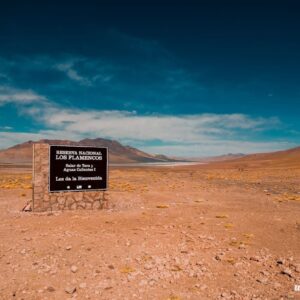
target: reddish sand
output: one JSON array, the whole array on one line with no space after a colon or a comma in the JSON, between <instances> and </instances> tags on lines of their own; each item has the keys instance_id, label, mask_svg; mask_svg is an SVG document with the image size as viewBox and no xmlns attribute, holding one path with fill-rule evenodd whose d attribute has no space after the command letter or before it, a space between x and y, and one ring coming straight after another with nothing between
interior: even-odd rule
<instances>
[{"instance_id":1,"label":"reddish sand","mask_svg":"<svg viewBox=\"0 0 300 300\"><path fill-rule=\"evenodd\" d=\"M1 237L0 254L0 299L173 299L300 299L300 292L294 292L294 286L300 283L300 168L238 168L235 164L223 166L216 165L180 167L111 169L110 174L110 210L96 211L56 212L44 214L20 213L21 208L31 196L29 170L2 170L0 174L0 233Z\"/></svg>"}]
</instances>

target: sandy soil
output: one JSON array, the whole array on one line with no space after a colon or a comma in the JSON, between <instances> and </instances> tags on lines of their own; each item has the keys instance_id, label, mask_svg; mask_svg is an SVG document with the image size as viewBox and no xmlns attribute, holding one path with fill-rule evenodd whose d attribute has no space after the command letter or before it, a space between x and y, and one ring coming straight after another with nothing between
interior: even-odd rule
<instances>
[{"instance_id":1,"label":"sandy soil","mask_svg":"<svg viewBox=\"0 0 300 300\"><path fill-rule=\"evenodd\" d=\"M21 213L21 209L31 196L30 181L30 170L0 170L0 238L0 299L163 299L300 299L300 292L294 291L294 286L300 283L300 169L256 169L246 170L194 167L132 168L114 169L110 171L109 209L101 211L54 212L45 214Z\"/></svg>"}]
</instances>

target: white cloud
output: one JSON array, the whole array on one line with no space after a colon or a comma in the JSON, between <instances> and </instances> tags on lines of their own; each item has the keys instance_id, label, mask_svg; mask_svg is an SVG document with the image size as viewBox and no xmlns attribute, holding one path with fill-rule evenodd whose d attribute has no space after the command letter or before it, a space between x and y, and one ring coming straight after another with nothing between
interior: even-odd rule
<instances>
[{"instance_id":1,"label":"white cloud","mask_svg":"<svg viewBox=\"0 0 300 300\"><path fill-rule=\"evenodd\" d=\"M275 118L253 118L249 116L241 114L206 114L175 116L169 115L137 115L136 113L127 111L100 111L94 110L84 111L56 108L58 107L52 107L43 114L43 122L49 127L83 135L92 133L96 136L110 137L121 140L126 139L145 141L156 140L161 140L165 142L179 142L194 143L202 140L231 137L241 131L245 132L249 130L263 130L279 124L279 120Z\"/></svg>"},{"instance_id":2,"label":"white cloud","mask_svg":"<svg viewBox=\"0 0 300 300\"><path fill-rule=\"evenodd\" d=\"M31 90L22 90L9 87L5 86L0 86L0 104L10 103L27 104L35 102L42 102L47 101L45 97L38 94Z\"/></svg>"},{"instance_id":3,"label":"white cloud","mask_svg":"<svg viewBox=\"0 0 300 300\"><path fill-rule=\"evenodd\" d=\"M253 117L245 114L203 114L174 116L176 115L140 115L133 111L114 111L67 109L51 102L44 97L31 90L21 90L4 87L0 87L0 104L11 102L16 103L20 113L30 117L46 129L33 133L5 131L2 127L0 148L4 148L28 140L37 140L45 138L54 139L68 139L77 140L88 137L93 138L100 137L114 139L121 141L130 141L131 145L142 145L143 150L153 153L161 153L171 155L199 156L204 155L216 155L231 152L235 153L240 152L246 153L276 150L295 146L291 143L281 142L257 142L250 138L250 134L259 131L264 131L281 125L280 121L276 118ZM164 146L150 146L154 140L160 140Z\"/></svg>"},{"instance_id":4,"label":"white cloud","mask_svg":"<svg viewBox=\"0 0 300 300\"><path fill-rule=\"evenodd\" d=\"M0 132L0 149L2 149L21 143L30 140L38 140L43 138L41 134L37 133L17 132L7 132L3 131L5 132Z\"/></svg>"},{"instance_id":5,"label":"white cloud","mask_svg":"<svg viewBox=\"0 0 300 300\"><path fill-rule=\"evenodd\" d=\"M35 133L27 132L18 132L0 131L0 149L4 149L11 146L31 140L33 141L37 141L43 139L59 139L80 140L80 136L75 134L71 134L68 132L64 132L49 130L42 130Z\"/></svg>"},{"instance_id":6,"label":"white cloud","mask_svg":"<svg viewBox=\"0 0 300 300\"><path fill-rule=\"evenodd\" d=\"M78 71L75 70L74 66L74 62L69 62L65 63L62 63L55 65L56 69L65 73L70 79L78 82L79 84L87 86L91 86L92 85L91 81L87 78L79 74Z\"/></svg>"},{"instance_id":7,"label":"white cloud","mask_svg":"<svg viewBox=\"0 0 300 300\"><path fill-rule=\"evenodd\" d=\"M110 66L99 60L89 60L83 57L73 57L59 63L54 64L54 68L59 71L65 73L68 78L84 86L91 86L98 82L107 83L111 81L114 76L111 73ZM90 72L90 76L84 76L79 72L78 67L79 64L84 68Z\"/></svg>"}]
</instances>

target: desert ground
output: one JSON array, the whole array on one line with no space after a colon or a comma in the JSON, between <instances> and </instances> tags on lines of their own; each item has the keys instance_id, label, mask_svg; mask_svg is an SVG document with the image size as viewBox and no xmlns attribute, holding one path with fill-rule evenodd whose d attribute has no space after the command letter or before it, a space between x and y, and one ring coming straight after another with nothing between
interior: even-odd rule
<instances>
[{"instance_id":1,"label":"desert ground","mask_svg":"<svg viewBox=\"0 0 300 300\"><path fill-rule=\"evenodd\" d=\"M20 212L31 196L31 170L27 168L0 168L0 236L0 299L159 299L163 300L198 299L300 299L300 292L294 291L294 285L300 285L300 167L274 167L268 166L244 167L217 164L182 167L110 168L110 187L107 193L110 208L98 211L71 211L40 213Z\"/></svg>"}]
</instances>

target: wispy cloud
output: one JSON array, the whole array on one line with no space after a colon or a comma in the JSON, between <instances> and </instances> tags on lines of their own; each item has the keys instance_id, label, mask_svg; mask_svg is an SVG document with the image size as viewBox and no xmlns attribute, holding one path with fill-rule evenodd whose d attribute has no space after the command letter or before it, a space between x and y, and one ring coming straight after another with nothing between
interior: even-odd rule
<instances>
[{"instance_id":1,"label":"wispy cloud","mask_svg":"<svg viewBox=\"0 0 300 300\"><path fill-rule=\"evenodd\" d=\"M249 130L265 130L279 124L278 118L255 118L241 114L203 114L178 116L168 115L138 115L137 113L128 111L107 111L87 110L87 111L64 109L53 107L43 114L43 122L50 127L73 132L79 133L83 135L91 132L95 135L110 137L118 139L144 140L160 140L166 142L186 142L188 143L201 141L201 139L215 139L221 136L229 138L242 132L245 134Z\"/></svg>"},{"instance_id":2,"label":"wispy cloud","mask_svg":"<svg viewBox=\"0 0 300 300\"><path fill-rule=\"evenodd\" d=\"M87 86L91 86L92 84L91 80L90 79L79 74L79 73L74 67L74 62L68 62L64 63L57 64L54 66L58 69L57 70L64 72L67 76L68 78L77 82L82 85Z\"/></svg>"},{"instance_id":3,"label":"wispy cloud","mask_svg":"<svg viewBox=\"0 0 300 300\"><path fill-rule=\"evenodd\" d=\"M48 100L37 93L20 90L9 90L8 94L16 95L12 99L17 99L19 112L31 118L42 125L44 129L34 133L23 133L1 132L0 137L4 144L12 144L20 140L46 138L79 139L87 137L103 137L128 142L132 145L139 145L145 150L157 153L166 153L170 155L200 155L219 154L230 152L242 152L247 153L255 151L264 151L288 147L288 143L246 141L250 132L265 131L281 125L280 121L275 117L267 118L257 117L241 114L190 114L178 116L170 115L141 115L133 111L109 110L85 110L65 108ZM41 100L40 105L26 105ZM154 146L153 141L160 141L160 146Z\"/></svg>"},{"instance_id":4,"label":"wispy cloud","mask_svg":"<svg viewBox=\"0 0 300 300\"><path fill-rule=\"evenodd\" d=\"M1 129L0 134L0 149L6 148L14 145L28 141L37 141L43 139L62 139L79 140L81 136L74 134L72 134L68 132L62 132L50 130L40 130L37 132L15 132L7 131L7 129Z\"/></svg>"},{"instance_id":5,"label":"wispy cloud","mask_svg":"<svg viewBox=\"0 0 300 300\"><path fill-rule=\"evenodd\" d=\"M81 104L85 102L101 105L101 109L123 109L132 110L137 109L143 112L166 112L181 105L183 98L186 103L195 105L203 111L207 106L202 99L207 91L190 72L177 64L170 53L161 45L156 42L129 36L115 31L109 38L115 40L116 50L107 56L90 57L67 54L52 56L45 55L41 56L4 58L0 56L0 73L9 77L10 81L0 81L17 87L31 87L36 91L58 102L64 103ZM119 52L123 52L129 55L126 60Z\"/></svg>"},{"instance_id":6,"label":"wispy cloud","mask_svg":"<svg viewBox=\"0 0 300 300\"><path fill-rule=\"evenodd\" d=\"M83 110L66 108L50 101L45 97L33 92L6 88L0 97L4 101L17 102L20 113L40 123L44 129L33 133L4 131L0 132L2 147L10 144L28 139L53 138L68 139L74 139L102 137L128 142L132 145L139 145L145 150L158 153L166 153L170 155L199 155L220 154L230 152L246 152L276 150L292 145L284 142L265 142L247 141L250 132L265 131L281 125L280 120L273 117L269 118L255 117L243 114L191 114L175 116L171 115L141 115L134 111L108 110ZM160 141L160 145L153 146L153 141ZM27 105L36 103L40 105Z\"/></svg>"},{"instance_id":7,"label":"wispy cloud","mask_svg":"<svg viewBox=\"0 0 300 300\"><path fill-rule=\"evenodd\" d=\"M18 85L19 82L31 85L33 82L43 86L46 82L49 89L52 83L54 87L63 86L70 89L70 84L75 84L84 89L99 83L107 83L111 81L114 76L113 71L116 67L98 58L88 58L83 56L69 55L50 56L44 55L42 56L26 57L20 56L8 59L9 58L0 57L0 84L6 83Z\"/></svg>"},{"instance_id":8,"label":"wispy cloud","mask_svg":"<svg viewBox=\"0 0 300 300\"><path fill-rule=\"evenodd\" d=\"M2 103L2 105L6 103L12 103L27 104L35 102L44 102L46 101L46 97L42 96L31 90L26 90L16 89L11 87L5 86L0 86L0 106Z\"/></svg>"}]
</instances>

